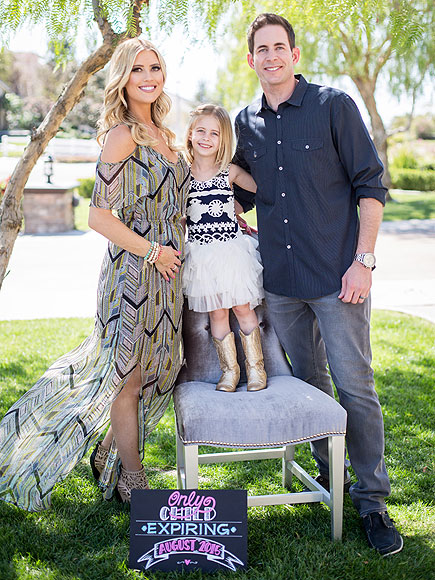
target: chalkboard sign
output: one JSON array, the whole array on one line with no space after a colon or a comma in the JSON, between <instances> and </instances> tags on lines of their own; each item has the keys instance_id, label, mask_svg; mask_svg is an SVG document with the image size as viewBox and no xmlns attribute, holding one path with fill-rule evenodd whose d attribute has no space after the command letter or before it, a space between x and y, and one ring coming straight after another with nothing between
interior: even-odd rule
<instances>
[{"instance_id":1,"label":"chalkboard sign","mask_svg":"<svg viewBox=\"0 0 435 580\"><path fill-rule=\"evenodd\" d=\"M247 490L132 490L130 529L130 548L129 567L134 569L149 570L188 570L197 568L207 571L222 569L234 570L247 567Z\"/></svg>"}]
</instances>

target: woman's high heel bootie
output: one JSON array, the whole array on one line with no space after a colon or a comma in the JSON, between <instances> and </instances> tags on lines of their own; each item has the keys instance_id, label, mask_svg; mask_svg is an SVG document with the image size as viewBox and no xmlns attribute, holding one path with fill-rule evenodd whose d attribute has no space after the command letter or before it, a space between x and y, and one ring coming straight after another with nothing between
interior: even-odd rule
<instances>
[{"instance_id":1,"label":"woman's high heel bootie","mask_svg":"<svg viewBox=\"0 0 435 580\"><path fill-rule=\"evenodd\" d=\"M98 441L90 457L90 463L92 471L94 478L98 481L101 473L105 466L107 460L108 454L108 449L102 446L101 441Z\"/></svg>"},{"instance_id":2,"label":"woman's high heel bootie","mask_svg":"<svg viewBox=\"0 0 435 580\"><path fill-rule=\"evenodd\" d=\"M130 503L131 499L131 493L132 489L150 489L143 465L139 471L127 471L121 465L121 473L120 473L116 490L116 495L117 499L124 503Z\"/></svg>"}]
</instances>

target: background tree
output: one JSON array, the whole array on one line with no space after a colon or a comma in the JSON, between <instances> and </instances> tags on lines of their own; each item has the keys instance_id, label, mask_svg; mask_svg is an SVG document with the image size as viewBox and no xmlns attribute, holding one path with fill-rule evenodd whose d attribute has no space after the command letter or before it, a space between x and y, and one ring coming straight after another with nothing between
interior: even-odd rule
<instances>
[{"instance_id":1,"label":"background tree","mask_svg":"<svg viewBox=\"0 0 435 580\"><path fill-rule=\"evenodd\" d=\"M391 93L397 96L407 93L415 100L424 87L425 81L432 78L434 73L435 39L433 0L307 0L303 2L291 0L282 0L279 4L269 1L251 3L243 0L233 9L234 15L228 34L228 45L222 52L227 55L227 64L218 77L217 96L229 108L245 103L259 91L254 72L249 69L246 63L246 32L249 22L260 12L274 12L285 16L295 27L297 45L302 47L302 55L298 70L313 80L337 78L341 76L350 77L355 84L364 102L370 117L373 139L385 168L385 184L390 189L391 180L388 168L387 145L388 134L378 109L376 98L376 88L381 72L387 76ZM235 86L239 89L243 98L239 99Z\"/></svg>"}]
</instances>

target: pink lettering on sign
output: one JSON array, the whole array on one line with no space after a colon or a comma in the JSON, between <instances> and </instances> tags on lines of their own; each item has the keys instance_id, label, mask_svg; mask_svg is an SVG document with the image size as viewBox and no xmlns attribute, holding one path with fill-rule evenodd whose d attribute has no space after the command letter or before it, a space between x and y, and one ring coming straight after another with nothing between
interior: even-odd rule
<instances>
[{"instance_id":1,"label":"pink lettering on sign","mask_svg":"<svg viewBox=\"0 0 435 580\"><path fill-rule=\"evenodd\" d=\"M198 548L198 552L203 552L209 554L211 554L217 556L221 556L222 549L222 545L211 541L201 540L200 539L200 544Z\"/></svg>"},{"instance_id":2,"label":"pink lettering on sign","mask_svg":"<svg viewBox=\"0 0 435 580\"><path fill-rule=\"evenodd\" d=\"M215 512L216 501L214 497L210 496L199 495L196 491L192 491L188 494L184 494L177 490L170 495L168 499L168 506L170 507L171 519L189 519L193 516L194 520L198 518L198 514L204 514L204 519L209 520L214 519L216 513Z\"/></svg>"},{"instance_id":3,"label":"pink lettering on sign","mask_svg":"<svg viewBox=\"0 0 435 580\"><path fill-rule=\"evenodd\" d=\"M167 554L174 552L190 551L195 552L195 547L196 539L181 538L179 539L162 542L158 545L158 555Z\"/></svg>"}]
</instances>

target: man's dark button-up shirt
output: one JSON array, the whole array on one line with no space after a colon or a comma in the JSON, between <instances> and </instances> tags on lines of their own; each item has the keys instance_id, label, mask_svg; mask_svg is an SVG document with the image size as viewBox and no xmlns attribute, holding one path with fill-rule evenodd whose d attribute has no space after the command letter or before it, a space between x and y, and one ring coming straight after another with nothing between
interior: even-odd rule
<instances>
[{"instance_id":1,"label":"man's dark button-up shirt","mask_svg":"<svg viewBox=\"0 0 435 580\"><path fill-rule=\"evenodd\" d=\"M268 106L265 96L240 112L236 119L237 148L234 162L250 171L257 184L257 192L255 196L236 187L236 196L246 211L256 204L260 247L264 268L264 288L272 293L299 298L313 298L330 294L341 288L341 278L352 262L356 247L358 231L357 201L362 197L375 198L384 204L386 191L381 182L383 168L357 107L351 98L340 90L308 83L301 75L295 75L299 82L290 98L279 105L276 112Z\"/></svg>"}]
</instances>

